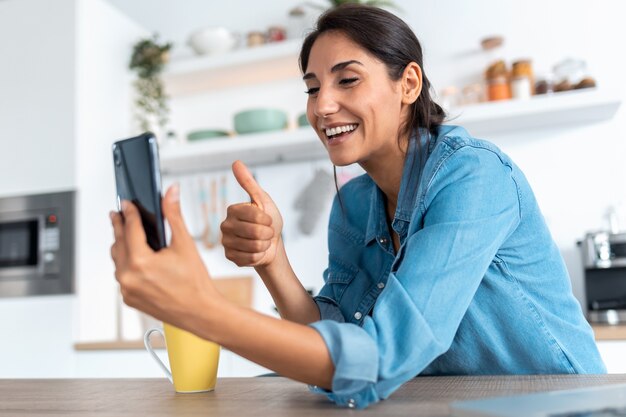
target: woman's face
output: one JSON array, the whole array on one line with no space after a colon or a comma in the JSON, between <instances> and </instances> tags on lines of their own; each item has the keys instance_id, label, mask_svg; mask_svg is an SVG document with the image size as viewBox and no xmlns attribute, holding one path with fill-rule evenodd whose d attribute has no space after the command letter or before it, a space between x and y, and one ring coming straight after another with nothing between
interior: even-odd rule
<instances>
[{"instance_id":1,"label":"woman's face","mask_svg":"<svg viewBox=\"0 0 626 417\"><path fill-rule=\"evenodd\" d=\"M341 32L326 32L318 37L311 49L306 73L303 78L308 89L307 116L309 121L326 147L333 165L342 166L360 162L365 168L370 161L384 161L389 154L398 154L398 134L403 120L401 82L391 80L384 64Z\"/></svg>"}]
</instances>

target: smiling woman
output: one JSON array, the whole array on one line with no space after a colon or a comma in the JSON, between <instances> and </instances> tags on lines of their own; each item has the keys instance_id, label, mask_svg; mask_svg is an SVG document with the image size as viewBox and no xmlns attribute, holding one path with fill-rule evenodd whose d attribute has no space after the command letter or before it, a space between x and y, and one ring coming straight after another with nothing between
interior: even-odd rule
<instances>
[{"instance_id":1,"label":"smiling woman","mask_svg":"<svg viewBox=\"0 0 626 417\"><path fill-rule=\"evenodd\" d=\"M329 254L324 286L316 297L309 296L291 267L282 238L283 220L277 206L240 161L233 164L233 173L251 201L231 206L221 226L225 256L239 266L254 266L273 298L283 320L279 320L237 307L223 299L216 290L181 217L177 187L168 190L162 208L172 230L171 245L155 254L146 244L136 208L129 203L124 206L125 223L119 214L111 214L116 238L112 251L125 302L159 319L213 341L280 374L308 384L341 406L362 408L388 397L401 385L417 375L478 374L605 373L605 369L594 342L593 335L572 292L567 271L524 174L507 155L491 143L474 138L462 127L442 125L445 113L430 97L420 44L408 26L393 14L367 5L343 5L321 15L316 28L304 41L300 61L308 96L307 117L335 165L359 164L367 173L347 183L337 195L330 216L328 234Z\"/></svg>"}]
</instances>

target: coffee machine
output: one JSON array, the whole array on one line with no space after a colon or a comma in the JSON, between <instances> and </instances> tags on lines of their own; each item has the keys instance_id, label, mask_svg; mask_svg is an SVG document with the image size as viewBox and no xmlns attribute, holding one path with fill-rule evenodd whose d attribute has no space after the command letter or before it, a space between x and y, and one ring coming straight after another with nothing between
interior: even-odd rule
<instances>
[{"instance_id":1,"label":"coffee machine","mask_svg":"<svg viewBox=\"0 0 626 417\"><path fill-rule=\"evenodd\" d=\"M587 319L593 323L616 324L626 322L626 233L613 233L604 231L587 234L580 244L583 259L584 269L585 290L587 302Z\"/></svg>"}]
</instances>

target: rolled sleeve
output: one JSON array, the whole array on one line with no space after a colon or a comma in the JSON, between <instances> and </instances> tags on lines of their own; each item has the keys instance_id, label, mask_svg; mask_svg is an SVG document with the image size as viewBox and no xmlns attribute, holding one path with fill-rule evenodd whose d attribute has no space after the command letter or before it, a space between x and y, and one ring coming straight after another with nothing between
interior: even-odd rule
<instances>
[{"instance_id":1,"label":"rolled sleeve","mask_svg":"<svg viewBox=\"0 0 626 417\"><path fill-rule=\"evenodd\" d=\"M492 152L467 146L458 150L434 173L424 198L422 227L410 229L398 255L396 265L389 274L386 285L376 302L371 316L365 317L361 326L336 320L339 309L334 310L331 303L316 301L325 311L321 318L330 318L310 325L320 333L326 344L335 367L331 392L324 392L331 400L342 406L363 408L372 403L386 398L404 383L421 372L433 361L449 349L459 326L491 262L502 244L519 223L519 200L516 186L509 168Z\"/></svg>"},{"instance_id":2,"label":"rolled sleeve","mask_svg":"<svg viewBox=\"0 0 626 417\"><path fill-rule=\"evenodd\" d=\"M332 391L327 391L312 387L315 392L326 394L331 400L339 405L357 408L363 408L380 399L374 385L378 378L378 349L373 336L367 332L366 328L374 329L372 321L368 319L369 325L365 324L363 328L351 323L340 323L329 320L323 320L310 325L319 332L328 347L331 358L335 366L335 371L332 382Z\"/></svg>"}]
</instances>

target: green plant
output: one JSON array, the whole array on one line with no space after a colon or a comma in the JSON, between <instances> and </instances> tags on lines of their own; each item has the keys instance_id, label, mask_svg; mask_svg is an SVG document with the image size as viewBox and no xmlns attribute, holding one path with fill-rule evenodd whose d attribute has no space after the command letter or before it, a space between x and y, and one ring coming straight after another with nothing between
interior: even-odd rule
<instances>
[{"instance_id":1,"label":"green plant","mask_svg":"<svg viewBox=\"0 0 626 417\"><path fill-rule=\"evenodd\" d=\"M167 125L169 114L168 100L160 75L168 60L172 43L159 44L157 34L151 38L139 40L133 47L133 51L129 66L130 69L135 71L138 77L133 84L137 93L135 103L137 111L136 117L142 130L150 130L153 120L162 129Z\"/></svg>"}]
</instances>

